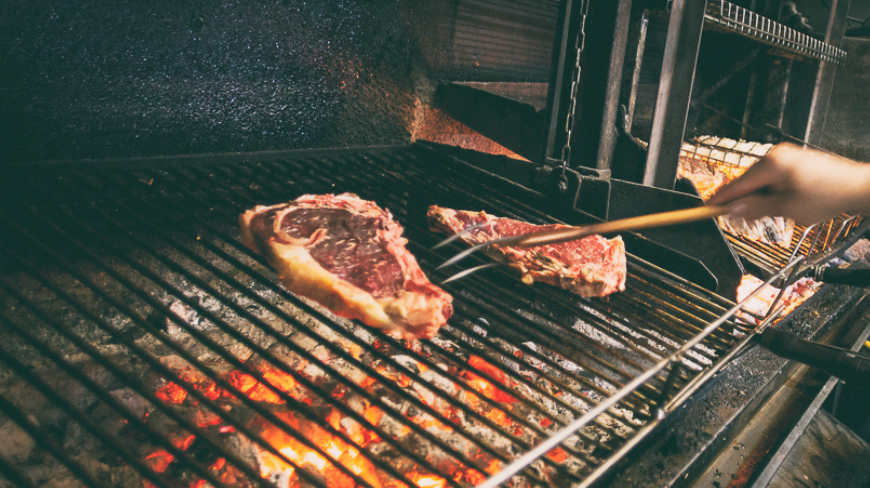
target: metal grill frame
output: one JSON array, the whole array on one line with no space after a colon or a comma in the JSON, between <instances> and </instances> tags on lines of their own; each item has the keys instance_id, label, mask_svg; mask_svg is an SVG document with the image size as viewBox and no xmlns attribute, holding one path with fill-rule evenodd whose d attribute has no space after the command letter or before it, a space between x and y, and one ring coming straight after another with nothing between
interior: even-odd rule
<instances>
[{"instance_id":1,"label":"metal grill frame","mask_svg":"<svg viewBox=\"0 0 870 488\"><path fill-rule=\"evenodd\" d=\"M586 369L599 372L599 376L611 380L614 375L626 378L621 381L610 381L617 391L588 412L584 413L566 402L561 401L577 418L570 424L556 417L544 417L567 429L575 425L596 423L599 414L620 402L628 406L647 405L646 414L660 417L678 406L741 349L741 342L720 329L726 323L738 330L749 332L751 327L734 322L729 318L738 310L738 306L651 265L632 258L633 275L646 298L655 299L655 293L679 291L697 302L687 309L659 300L659 304L668 312L660 317L648 314L638 306L642 301L633 302L625 296L616 295L612 300L619 306L612 320L624 315L634 320L660 320L655 329L671 334L670 343L683 345L665 348L671 353L649 368L639 364L634 365L635 375L621 371L591 355L580 365ZM413 181L412 188L424 194L436 195L438 190L431 190L420 177L426 171L419 171L416 175L407 168L398 168L395 161L390 161L391 155L410 153L418 166L421 159L432 158L439 159L438 173L447 178L459 178L463 176L447 159L439 156L428 149L402 149L375 149L344 152L334 151L300 151L289 153L247 156L252 162L240 162L238 156L226 157L206 157L194 164L172 167L163 160L145 160L126 164L126 168L113 175L101 176L96 178L116 178L127 181L125 188L138 195L149 193L153 187L149 184L137 185L130 180L148 181L148 174L173 174L173 180L161 176L158 185L169 189L149 198L164 200L173 208L183 211L186 207L184 201L175 201L178 194L197 202L204 208L221 206L222 196L233 194L236 200L219 212L227 219L243 211L231 204L242 200L251 205L258 203L275 203L274 198L287 190L279 183L284 178L310 179L324 185L336 182L335 174L328 175L318 174L317 169L324 164L335 167L347 159L356 160L356 164L377 168L376 172L352 176L375 188L389 182ZM88 189L100 201L112 204L111 211L93 205L86 212L99 216L99 220L89 221L76 214L81 208L64 208L59 211L81 231L92 237L106 249L115 249L111 257L125 260L129 268L170 290L172 285L133 258L123 258L126 252L110 239L101 235L101 229L94 227L95 221L121 232L132 227L118 220L117 213L122 212L127 216L135 216L137 231L145 228L158 240L164 240L174 248L196 262L196 251L190 250L190 246L203 249L225 261L239 267L278 294L317 319L329 324L331 320L314 307L296 298L282 289L264 273L264 268L254 268L265 264L261 257L252 254L226 234L226 229L206 221L197 223L214 235L208 236L186 236L190 241L183 240L164 230L147 215L143 215L120 196L112 196L88 177L87 164L70 166L73 170L64 182L80 190ZM23 215L36 218L40 224L67 238L95 263L102 263L105 257L91 250L67 230L45 215L46 209L25 206L15 209L25 213L14 216L0 215L4 225L30 240L43 256L48 257L80 282L89 285L95 293L110 301L115 308L128 311L131 318L137 315L128 305L114 298L102 287L89 281L76 266L65 263L65 258L36 236L27 237L34 231L19 222ZM4 313L0 313L0 325L7 331L11 330L46 357L68 372L101 400L122 412L123 408L65 359L52 351L53 349ZM69 327L43 311L29 298L1 279L0 290L28 308L56 331L70 339L77 348L87 352L109 370L119 368L80 338ZM3 249L4 260L11 258L13 267L25 270L43 286L65 300L91 321L104 327L107 332L113 329L112 325L77 302L63 287L53 283L44 273L8 249ZM105 486L89 476L86 471L42 434L10 404L0 397L0 410L29 432L74 473L93 486ZM659 420L650 420L620 446L609 450L610 455L603 463L590 465L593 469L584 477L574 480L586 486L595 480L657 426ZM693 377L682 367L674 368L665 376L667 365L680 363L686 353L692 350L704 357L705 351L692 348L703 341L709 345L711 341L726 344L722 355L711 357L711 365L704 372ZM216 351L223 348L176 315L158 300L129 282L124 276L118 274L112 277L119 283L126 283L131 292L161 311L180 328ZM473 195L468 190L474 188L463 182L465 196L473 200L481 200L485 197L518 214L509 216L532 218L530 220L546 218L527 204L493 187L485 188L485 194ZM583 310L562 295L557 295L556 304L582 316L611 334L619 337L637 353L642 351L615 326L595 314L613 314L593 304L589 310ZM150 430L149 425L123 411L123 416L147 433L154 434L153 440L184 461L186 466L216 486L223 486L203 465ZM67 404L24 365L7 354L3 356L2 362L49 396L74 416L77 409ZM224 359L240 370L250 374L304 415L317 415L304 405L271 383L258 372L232 356L221 354ZM231 326L177 289L175 296L239 341L252 347L262 349L241 334L234 334ZM184 386L187 391L214 412L220 415L220 407L197 391L196 387L154 359L148 365L167 378ZM112 446L132 466L156 486L174 486L172 481L150 470L133 454L126 451L123 446ZM195 282L198 278L182 265L174 264L171 258L158 259L161 254L160 248L148 241L135 241L131 234L126 239L161 261L167 267ZM245 404L289 432L295 429L279 419L270 418L271 412L261 408L230 384L223 381L220 386L233 393ZM388 379L370 367L368 373L420 408L427 410L441 421L450 421L409 394L405 394ZM206 282L200 280L197 284L198 289L212 289L215 295L223 297L233 311L268 330L270 326L240 307ZM259 300L253 297L258 294L239 283L235 286L261 306L291 322L296 320L265 299ZM485 296L491 296L491 278L471 277L461 285ZM179 415L174 420L221 452L220 440L188 423ZM474 330L457 320L445 333L460 341L474 336ZM460 356L447 354L445 350L444 355L452 358L453 362L489 380L498 388L503 388L488 373L465 364ZM219 269L213 262L199 258L197 265L230 283L236 280ZM26 479L6 460L0 459L0 472L13 481ZM263 440L259 445L298 470L305 477L303 469ZM506 352L493 347L484 358L501 366L505 365ZM329 401L346 414L378 432L378 426L366 425L367 420L339 402ZM147 360L148 352L139 352L135 343L116 331L111 336ZM535 323L521 317L514 317L511 329L516 333L523 333ZM136 325L171 344L165 333L142 319ZM465 391L477 395L481 402L497 404L476 392L458 377L448 377ZM417 245L412 251L423 261L435 261L440 257ZM172 416L171 408L161 408L162 402L150 392L137 388L155 407ZM512 420L544 437L545 431L533 423L513 415ZM81 416L82 425L99 437L111 440L97 425L88 425L86 416ZM395 478L407 484L409 480L390 467L389 463L377 463L378 468L386 470ZM552 330L542 330L537 340L552 342L561 339ZM393 366L417 380L423 379L388 356L384 357ZM500 427L473 410L466 408L465 413L476 416L477 420L496 430ZM404 347L399 341L373 331L377 338L400 350ZM232 421L233 426L257 441L258 434L250 431L242 422ZM403 198L385 195L383 199L387 208L396 208ZM492 315L499 304L466 305L471 309L478 308ZM410 423L409 427L429 441L438 444L439 440ZM184 352L183 348L166 345L193 364L197 364L197 359ZM545 362L556 371L567 372L564 368L541 354L536 358ZM424 231L419 224L400 219L403 225L421 235ZM443 474L423 457L415 460L435 474ZM484 466L469 459L465 459L470 469L477 469L480 474L487 473ZM272 486L249 469L247 473L259 486ZM521 293L514 293L501 306L513 300L528 303L528 298ZM133 203L148 202L159 216L160 209L146 198L131 196ZM528 382L508 368L501 367L515 382ZM382 439L413 455L413 451L384 435ZM482 449L490 451L504 462L510 460L489 446L481 445ZM550 383L570 388L565 382L544 373ZM500 279L510 280L512 276L501 270L493 270L493 274ZM613 393L587 380L586 385L600 393ZM369 486L366 482L345 468L343 472L364 486ZM338 356L353 359L338 346L329 348ZM135 386L136 379L118 370L117 375ZM229 455L228 460L244 471L244 462ZM514 439L532 454L541 449ZM523 350L527 357L536 357L535 350L527 346ZM546 457L540 458L558 472L560 467ZM311 449L330 460L329 454L310 444ZM542 481L534 472L525 471L532 480ZM331 429L330 433L346 440L340 430ZM443 476L450 486L460 486L447 476ZM237 185L237 181L251 181L247 188ZM243 263L238 255L245 255L253 264ZM572 455L583 458L583 454L568 448ZM208 239L215 236L222 236L218 244ZM201 186L205 181L216 186L205 189ZM39 194L39 190L27 188L21 191ZM795 261L780 273L785 273L799 262ZM362 340L356 344L366 348L371 347ZM505 394L517 394L505 385ZM105 271L111 274L112 266L103 265ZM309 482L318 486L318 480L310 477ZM104 168L106 163L95 163L96 168ZM304 383L306 379L299 374L296 380ZM458 184L448 190L461 191ZM227 160L237 160L232 164L223 164ZM220 382L219 375L215 374L213 380ZM598 428L607 429L599 420ZM262 350L257 352L268 356L268 351ZM456 401L455 407L462 408L461 402ZM697 325L700 317L705 327ZM263 173L252 172L251 168L263 171ZM25 171L32 171L32 165L28 165ZM202 364L201 369L210 370L208 366ZM539 414L550 415L539 408ZM509 314L503 319L511 323ZM600 345L592 345L602 353ZM460 459L464 453L454 452ZM483 337L488 343L496 340ZM590 398L588 405L597 404ZM569 329L560 325L561 332ZM304 436L300 435L300 442L305 442ZM281 334L275 331L276 339ZM720 351L714 347L710 351Z\"/></svg>"}]
</instances>

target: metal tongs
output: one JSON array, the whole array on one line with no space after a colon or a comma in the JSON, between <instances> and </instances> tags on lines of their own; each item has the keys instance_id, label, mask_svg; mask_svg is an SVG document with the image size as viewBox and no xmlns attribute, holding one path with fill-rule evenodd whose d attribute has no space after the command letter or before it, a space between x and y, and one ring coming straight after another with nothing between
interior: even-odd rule
<instances>
[{"instance_id":1,"label":"metal tongs","mask_svg":"<svg viewBox=\"0 0 870 488\"><path fill-rule=\"evenodd\" d=\"M689 223L716 217L729 213L730 206L722 205L720 206L706 206L660 213L574 227L565 227L494 239L473 246L452 257L435 269L440 269L453 265L475 252L493 245L508 247L532 247L556 244L577 240L594 234L608 234ZM436 245L433 249L438 248L491 224L490 221L466 228ZM461 278L479 270L496 265L492 263L465 270L443 281L442 284Z\"/></svg>"}]
</instances>

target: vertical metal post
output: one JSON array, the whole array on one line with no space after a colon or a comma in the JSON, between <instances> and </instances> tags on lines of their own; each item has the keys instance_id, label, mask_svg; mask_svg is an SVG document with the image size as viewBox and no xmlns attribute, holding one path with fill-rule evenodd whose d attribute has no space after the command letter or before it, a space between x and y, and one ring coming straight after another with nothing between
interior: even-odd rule
<instances>
[{"instance_id":1,"label":"vertical metal post","mask_svg":"<svg viewBox=\"0 0 870 488\"><path fill-rule=\"evenodd\" d=\"M683 142L695 71L706 9L706 0L672 0L671 9L658 93L653 121L651 138L643 181L645 185L669 189L673 189L675 184L680 150Z\"/></svg>"},{"instance_id":2,"label":"vertical metal post","mask_svg":"<svg viewBox=\"0 0 870 488\"><path fill-rule=\"evenodd\" d=\"M623 92L621 98L626 106L626 116L625 127L629 132L632 128L637 96L637 91L640 81L641 71L646 44L646 40L649 22L649 11L644 9L631 28L629 34L628 46L631 46L633 50L629 66L631 71L630 76L626 77L623 84Z\"/></svg>"},{"instance_id":3,"label":"vertical metal post","mask_svg":"<svg viewBox=\"0 0 870 488\"><path fill-rule=\"evenodd\" d=\"M812 97L804 140L811 144L819 145L822 139L827 113L828 105L832 94L837 65L833 62L820 61ZM831 0L831 8L824 42L834 46L840 46L844 33L850 6L852 0Z\"/></svg>"},{"instance_id":4,"label":"vertical metal post","mask_svg":"<svg viewBox=\"0 0 870 488\"><path fill-rule=\"evenodd\" d=\"M576 92L578 112L573 115L577 120L570 144L571 148L569 165L573 167L580 166L596 170L605 177L610 167L617 134L616 123L622 75L632 4L632 0L589 0L589 6L585 32L585 47L579 60L582 71L581 82ZM545 159L559 159L565 142L565 125L568 111L571 106L571 78L577 57L574 47L578 29L580 0L563 0L560 8L548 99L549 122L545 150Z\"/></svg>"},{"instance_id":5,"label":"vertical metal post","mask_svg":"<svg viewBox=\"0 0 870 488\"><path fill-rule=\"evenodd\" d=\"M750 124L751 111L754 103L755 91L758 78L758 69L753 69L750 75L749 85L747 91L746 98L746 102L744 106L744 113L742 119L741 138L746 139L748 136L746 126Z\"/></svg>"}]
</instances>

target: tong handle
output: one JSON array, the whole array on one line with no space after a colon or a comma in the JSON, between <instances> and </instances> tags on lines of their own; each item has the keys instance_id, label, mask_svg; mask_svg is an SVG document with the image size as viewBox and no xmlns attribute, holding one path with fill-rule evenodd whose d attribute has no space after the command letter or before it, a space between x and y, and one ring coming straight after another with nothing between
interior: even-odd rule
<instances>
[{"instance_id":1,"label":"tong handle","mask_svg":"<svg viewBox=\"0 0 870 488\"><path fill-rule=\"evenodd\" d=\"M576 227L542 231L516 237L507 245L524 246L528 247L553 244L571 241L594 234L608 234L689 223L716 217L728 213L729 208L726 204L721 206L703 206L692 208L646 215Z\"/></svg>"},{"instance_id":2,"label":"tong handle","mask_svg":"<svg viewBox=\"0 0 870 488\"><path fill-rule=\"evenodd\" d=\"M830 267L825 267L814 273L816 280L832 284L838 284L862 287L870 287L870 269L842 269Z\"/></svg>"},{"instance_id":3,"label":"tong handle","mask_svg":"<svg viewBox=\"0 0 870 488\"><path fill-rule=\"evenodd\" d=\"M831 347L802 339L793 334L769 328L762 332L760 336L762 344L775 354L786 359L794 360L819 369L842 380L857 386L867 387L870 383L870 359L850 355L851 351L843 350L836 350Z\"/></svg>"}]
</instances>

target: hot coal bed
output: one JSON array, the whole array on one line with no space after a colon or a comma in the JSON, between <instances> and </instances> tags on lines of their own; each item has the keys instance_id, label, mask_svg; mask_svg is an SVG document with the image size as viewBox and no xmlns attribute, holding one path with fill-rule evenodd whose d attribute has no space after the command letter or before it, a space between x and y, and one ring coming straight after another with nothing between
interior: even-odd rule
<instances>
[{"instance_id":1,"label":"hot coal bed","mask_svg":"<svg viewBox=\"0 0 870 488\"><path fill-rule=\"evenodd\" d=\"M425 210L432 203L543 223L553 219L462 169L462 164L427 147L378 150L294 153L278 158L225 161L208 157L188 164L132 163L122 171L101 166L79 167L23 167L4 189L0 330L2 334L0 408L5 444L0 464L7 486L186 486L364 486L459 487L476 485L675 350L734 304L638 259L630 258L627 290L606 299L584 299L548 286L529 287L502 269L489 270L444 286L455 298L456 315L432 341L405 342L336 316L319 306L285 291L262 260L238 242L237 216L249 207L289 200L303 193L350 191L381 203L405 226L409 247L427 273L460 247L430 252L440 236L426 229ZM660 406L704 370L717 363L752 327L731 319L687 354L669 383L664 371L514 478L511 486L562 486L584 480L634 439Z\"/></svg>"}]
</instances>

